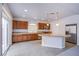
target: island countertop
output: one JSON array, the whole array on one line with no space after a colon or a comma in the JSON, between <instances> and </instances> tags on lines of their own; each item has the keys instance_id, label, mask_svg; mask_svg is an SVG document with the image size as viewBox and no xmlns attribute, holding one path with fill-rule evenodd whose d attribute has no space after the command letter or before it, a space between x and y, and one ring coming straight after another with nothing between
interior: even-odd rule
<instances>
[{"instance_id":1,"label":"island countertop","mask_svg":"<svg viewBox=\"0 0 79 59\"><path fill-rule=\"evenodd\" d=\"M59 35L47 34L43 34L40 36L44 36L55 37L71 37L71 35Z\"/></svg>"},{"instance_id":2,"label":"island countertop","mask_svg":"<svg viewBox=\"0 0 79 59\"><path fill-rule=\"evenodd\" d=\"M55 37L65 37L65 35L59 35L47 34L43 34L40 36L44 36Z\"/></svg>"}]
</instances>

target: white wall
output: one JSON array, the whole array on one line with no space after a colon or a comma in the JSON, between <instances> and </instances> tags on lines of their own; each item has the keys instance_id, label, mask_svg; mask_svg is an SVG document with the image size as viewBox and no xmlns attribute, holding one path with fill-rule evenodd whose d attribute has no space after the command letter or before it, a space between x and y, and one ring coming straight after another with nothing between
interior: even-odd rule
<instances>
[{"instance_id":1,"label":"white wall","mask_svg":"<svg viewBox=\"0 0 79 59\"><path fill-rule=\"evenodd\" d=\"M1 3L0 6L0 54L1 56L2 44L2 23L1 14L2 10L1 7Z\"/></svg>"},{"instance_id":2,"label":"white wall","mask_svg":"<svg viewBox=\"0 0 79 59\"><path fill-rule=\"evenodd\" d=\"M29 24L28 27L28 32L31 33L37 33L37 28L38 30L37 25L38 24Z\"/></svg>"},{"instance_id":3,"label":"white wall","mask_svg":"<svg viewBox=\"0 0 79 59\"><path fill-rule=\"evenodd\" d=\"M9 38L9 45L13 44L12 43L12 16L8 7L7 4L5 4L2 6L3 12L5 12L1 15L5 16L4 13L6 14L7 15L7 19L9 23L9 34L8 32Z\"/></svg>"},{"instance_id":4,"label":"white wall","mask_svg":"<svg viewBox=\"0 0 79 59\"><path fill-rule=\"evenodd\" d=\"M65 25L68 24L77 24L77 45L79 45L79 15L75 15L67 17L66 17L59 20L59 24L61 25L57 26L56 25L57 21L53 21L51 22L52 30L53 34L60 35L65 35Z\"/></svg>"}]
</instances>

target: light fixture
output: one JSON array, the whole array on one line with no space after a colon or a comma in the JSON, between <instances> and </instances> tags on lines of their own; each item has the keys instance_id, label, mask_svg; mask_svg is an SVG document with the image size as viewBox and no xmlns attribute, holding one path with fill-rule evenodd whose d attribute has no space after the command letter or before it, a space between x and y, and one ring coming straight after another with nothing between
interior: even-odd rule
<instances>
[{"instance_id":1,"label":"light fixture","mask_svg":"<svg viewBox=\"0 0 79 59\"><path fill-rule=\"evenodd\" d=\"M49 24L46 25L49 26Z\"/></svg>"},{"instance_id":2,"label":"light fixture","mask_svg":"<svg viewBox=\"0 0 79 59\"><path fill-rule=\"evenodd\" d=\"M57 11L56 13L57 17L57 21L56 26L59 26L59 15Z\"/></svg>"},{"instance_id":3,"label":"light fixture","mask_svg":"<svg viewBox=\"0 0 79 59\"><path fill-rule=\"evenodd\" d=\"M49 18L46 19L50 20L48 19L56 20L56 24L54 25L59 26L60 25L59 20L59 12L53 12L55 13L51 12L53 13L47 13L47 17ZM49 24L46 25L49 26Z\"/></svg>"},{"instance_id":4,"label":"light fixture","mask_svg":"<svg viewBox=\"0 0 79 59\"><path fill-rule=\"evenodd\" d=\"M27 12L29 10L25 9L24 12Z\"/></svg>"},{"instance_id":5,"label":"light fixture","mask_svg":"<svg viewBox=\"0 0 79 59\"><path fill-rule=\"evenodd\" d=\"M57 24L56 22L56 26L59 26L58 22Z\"/></svg>"}]
</instances>

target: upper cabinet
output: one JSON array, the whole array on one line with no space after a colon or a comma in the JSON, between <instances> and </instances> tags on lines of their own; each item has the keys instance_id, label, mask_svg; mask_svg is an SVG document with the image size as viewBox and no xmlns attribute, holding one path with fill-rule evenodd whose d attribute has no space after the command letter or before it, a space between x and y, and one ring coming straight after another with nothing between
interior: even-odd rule
<instances>
[{"instance_id":1,"label":"upper cabinet","mask_svg":"<svg viewBox=\"0 0 79 59\"><path fill-rule=\"evenodd\" d=\"M13 20L13 29L28 29L28 22L26 21L19 21Z\"/></svg>"},{"instance_id":2,"label":"upper cabinet","mask_svg":"<svg viewBox=\"0 0 79 59\"><path fill-rule=\"evenodd\" d=\"M43 30L50 30L50 24L48 23L38 23L38 29Z\"/></svg>"},{"instance_id":3,"label":"upper cabinet","mask_svg":"<svg viewBox=\"0 0 79 59\"><path fill-rule=\"evenodd\" d=\"M12 26L13 24L13 29L17 29L17 21L13 20L12 24L13 22Z\"/></svg>"}]
</instances>

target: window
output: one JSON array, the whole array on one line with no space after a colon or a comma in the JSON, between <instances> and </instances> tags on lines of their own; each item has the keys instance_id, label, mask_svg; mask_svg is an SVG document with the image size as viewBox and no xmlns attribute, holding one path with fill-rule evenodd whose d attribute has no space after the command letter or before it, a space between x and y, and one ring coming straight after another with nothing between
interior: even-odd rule
<instances>
[{"instance_id":1,"label":"window","mask_svg":"<svg viewBox=\"0 0 79 59\"><path fill-rule=\"evenodd\" d=\"M2 17L2 54L4 54L8 47L8 33L9 23L7 19L7 17L6 19L3 15Z\"/></svg>"}]
</instances>

